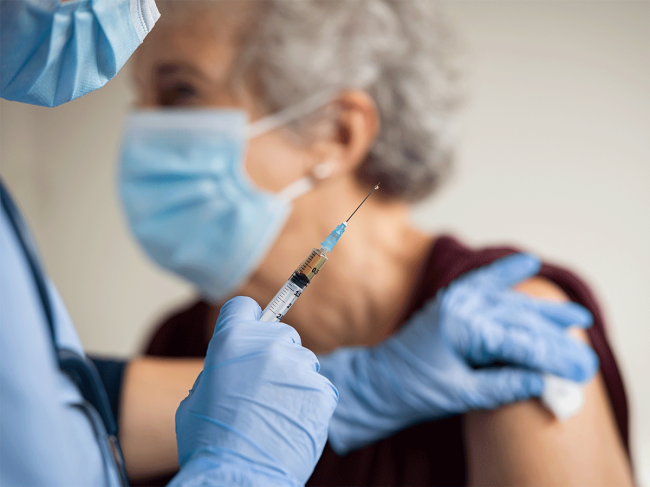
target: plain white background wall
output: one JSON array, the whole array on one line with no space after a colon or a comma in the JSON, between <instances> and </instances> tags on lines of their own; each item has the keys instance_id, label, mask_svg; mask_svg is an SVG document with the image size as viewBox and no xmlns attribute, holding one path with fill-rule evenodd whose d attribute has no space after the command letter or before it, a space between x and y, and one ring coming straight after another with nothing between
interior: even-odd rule
<instances>
[{"instance_id":1,"label":"plain white background wall","mask_svg":"<svg viewBox=\"0 0 650 487\"><path fill-rule=\"evenodd\" d=\"M465 1L448 4L447 11L467 43L469 97L459 119L462 127L455 176L439 194L416 209L415 220L430 231L452 231L473 245L509 243L534 250L548 260L569 266L588 279L600 298L609 322L611 340L617 353L631 399L633 444L638 479L650 487L650 353L650 66L650 2L565 2ZM132 99L126 70L103 89L54 110L0 101L0 173L12 190L35 233L46 267L62 294L87 350L127 356L136 352L154 320L192 295L188 286L150 265L127 234L115 196L115 159L122 119Z\"/></svg>"}]
</instances>

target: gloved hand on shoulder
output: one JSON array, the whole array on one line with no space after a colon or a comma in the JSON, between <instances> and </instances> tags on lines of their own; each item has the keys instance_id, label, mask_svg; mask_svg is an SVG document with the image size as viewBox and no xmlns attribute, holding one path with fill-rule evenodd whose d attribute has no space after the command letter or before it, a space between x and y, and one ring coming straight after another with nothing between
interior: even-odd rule
<instances>
[{"instance_id":1,"label":"gloved hand on shoulder","mask_svg":"<svg viewBox=\"0 0 650 487\"><path fill-rule=\"evenodd\" d=\"M176 413L176 433L181 470L169 485L176 486L201 485L239 485L291 486L304 485L320 456L326 441L329 421L337 403L337 391L327 379L318 373L319 365L315 355L302 347L298 333L285 323L259 322L260 308L251 298L235 297L222 307L207 353L203 369L187 398L182 401Z\"/></svg>"},{"instance_id":2,"label":"gloved hand on shoulder","mask_svg":"<svg viewBox=\"0 0 650 487\"><path fill-rule=\"evenodd\" d=\"M345 348L320 357L321 371L339 389L339 403L330 425L329 443L337 453L342 454L383 438L418 422L478 409L493 409L502 405L540 396L544 390L543 374L551 374L579 382L590 380L598 370L598 358L591 348L566 333L566 328L572 325L584 328L591 326L592 316L584 307L572 302L556 303L534 299L510 288L535 275L542 263L530 254L515 254L463 275L440 292L409 320L399 332L374 347ZM508 366L489 367L497 362Z\"/></svg>"}]
</instances>

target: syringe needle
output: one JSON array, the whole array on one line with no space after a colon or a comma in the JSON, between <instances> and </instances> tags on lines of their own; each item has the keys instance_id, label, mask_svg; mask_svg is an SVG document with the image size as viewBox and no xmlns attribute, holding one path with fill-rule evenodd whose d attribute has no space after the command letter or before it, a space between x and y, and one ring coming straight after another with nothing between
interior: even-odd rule
<instances>
[{"instance_id":1,"label":"syringe needle","mask_svg":"<svg viewBox=\"0 0 650 487\"><path fill-rule=\"evenodd\" d=\"M370 191L370 192L364 199L360 204L354 211L346 221L346 224L358 210L373 192L379 188L380 182Z\"/></svg>"},{"instance_id":2,"label":"syringe needle","mask_svg":"<svg viewBox=\"0 0 650 487\"><path fill-rule=\"evenodd\" d=\"M344 232L347 226L348 222L373 192L378 189L380 183L378 183L370 192L366 197L345 222L339 224L321 244L321 248L331 252L338 241Z\"/></svg>"},{"instance_id":3,"label":"syringe needle","mask_svg":"<svg viewBox=\"0 0 650 487\"><path fill-rule=\"evenodd\" d=\"M347 223L373 192L379 188L379 182L371 191L345 222L339 224L321 244L321 248L314 248L308 257L296 270L285 284L267 306L261 314L260 321L279 322L295 302L327 261L327 252L331 252L347 227Z\"/></svg>"}]
</instances>

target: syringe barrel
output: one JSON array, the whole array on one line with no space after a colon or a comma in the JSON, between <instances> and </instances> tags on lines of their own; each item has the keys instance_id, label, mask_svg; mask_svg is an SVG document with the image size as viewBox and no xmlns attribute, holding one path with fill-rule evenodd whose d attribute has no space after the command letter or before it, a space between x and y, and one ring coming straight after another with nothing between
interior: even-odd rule
<instances>
[{"instance_id":1,"label":"syringe barrel","mask_svg":"<svg viewBox=\"0 0 650 487\"><path fill-rule=\"evenodd\" d=\"M327 250L322 248L316 249L315 247L308 256L298 267L270 302L261 314L260 321L268 321L275 322L280 321L313 279L327 260Z\"/></svg>"},{"instance_id":2,"label":"syringe barrel","mask_svg":"<svg viewBox=\"0 0 650 487\"><path fill-rule=\"evenodd\" d=\"M304 279L309 283L319 271L322 266L326 263L328 259L326 255L328 250L322 248L314 248L308 256L295 270L293 276L299 276Z\"/></svg>"},{"instance_id":3,"label":"syringe barrel","mask_svg":"<svg viewBox=\"0 0 650 487\"><path fill-rule=\"evenodd\" d=\"M260 317L260 321L276 322L281 321L283 317L301 294L306 286L307 284L300 286L292 276L281 288L263 311Z\"/></svg>"}]
</instances>

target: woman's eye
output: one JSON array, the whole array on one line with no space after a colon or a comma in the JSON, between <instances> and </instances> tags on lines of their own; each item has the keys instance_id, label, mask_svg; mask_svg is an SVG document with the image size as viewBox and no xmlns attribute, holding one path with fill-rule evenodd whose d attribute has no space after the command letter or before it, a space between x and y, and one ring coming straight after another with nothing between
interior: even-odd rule
<instances>
[{"instance_id":1,"label":"woman's eye","mask_svg":"<svg viewBox=\"0 0 650 487\"><path fill-rule=\"evenodd\" d=\"M192 98L196 96L196 90L191 85L183 83L184 84L178 84L168 88L162 89L159 94L158 104L161 106L168 106L187 105L192 103Z\"/></svg>"}]
</instances>

